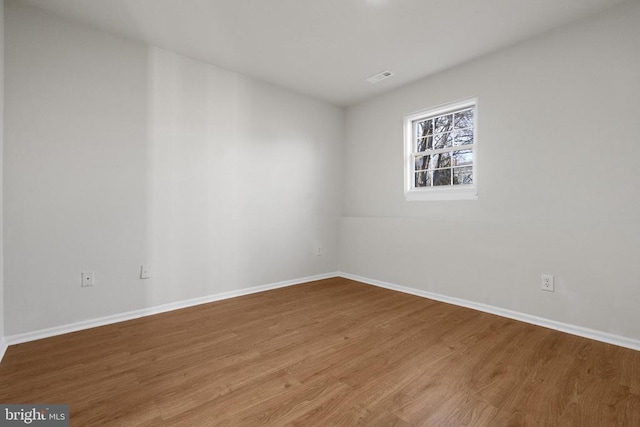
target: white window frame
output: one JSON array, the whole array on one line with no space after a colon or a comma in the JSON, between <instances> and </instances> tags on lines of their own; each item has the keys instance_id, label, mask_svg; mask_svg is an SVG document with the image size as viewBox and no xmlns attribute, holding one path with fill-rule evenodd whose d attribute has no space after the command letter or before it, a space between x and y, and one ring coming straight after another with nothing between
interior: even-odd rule
<instances>
[{"instance_id":1,"label":"white window frame","mask_svg":"<svg viewBox=\"0 0 640 427\"><path fill-rule=\"evenodd\" d=\"M405 199L409 201L430 200L474 200L478 198L477 169L478 140L477 136L478 120L478 99L474 97L415 112L404 117L404 153L405 157L404 176L404 189ZM415 129L416 123L426 119L465 109L473 108L473 132L474 138L473 143L467 147L473 150L472 184L449 185L433 187L415 187L416 133Z\"/></svg>"}]
</instances>

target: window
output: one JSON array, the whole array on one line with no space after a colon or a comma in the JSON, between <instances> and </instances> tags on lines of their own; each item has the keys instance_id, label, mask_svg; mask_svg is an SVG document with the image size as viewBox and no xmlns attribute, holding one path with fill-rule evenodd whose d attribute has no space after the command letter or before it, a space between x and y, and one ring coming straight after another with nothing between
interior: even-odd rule
<instances>
[{"instance_id":1,"label":"window","mask_svg":"<svg viewBox=\"0 0 640 427\"><path fill-rule=\"evenodd\" d=\"M477 144L476 137L476 123L477 119L476 98L421 111L405 117L404 122L405 154L405 195L408 200L432 200L477 199L476 172L477 167L475 157Z\"/></svg>"}]
</instances>

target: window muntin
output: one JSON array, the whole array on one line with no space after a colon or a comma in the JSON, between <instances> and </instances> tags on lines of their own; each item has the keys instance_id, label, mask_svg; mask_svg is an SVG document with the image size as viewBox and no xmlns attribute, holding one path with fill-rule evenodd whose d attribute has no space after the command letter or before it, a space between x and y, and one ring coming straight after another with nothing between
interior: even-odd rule
<instances>
[{"instance_id":1,"label":"window muntin","mask_svg":"<svg viewBox=\"0 0 640 427\"><path fill-rule=\"evenodd\" d=\"M474 99L424 111L405 117L405 150L407 158L405 168L405 193L408 199L471 198L477 198L475 173L477 168L475 159L476 145L476 101ZM445 197L439 197L445 192L450 193ZM459 197L453 193L460 193Z\"/></svg>"}]
</instances>

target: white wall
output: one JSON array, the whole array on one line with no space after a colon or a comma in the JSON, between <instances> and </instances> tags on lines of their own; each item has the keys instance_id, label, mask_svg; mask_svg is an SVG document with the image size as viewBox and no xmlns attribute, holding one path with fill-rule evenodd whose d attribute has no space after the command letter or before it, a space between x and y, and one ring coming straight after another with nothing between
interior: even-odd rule
<instances>
[{"instance_id":1,"label":"white wall","mask_svg":"<svg viewBox=\"0 0 640 427\"><path fill-rule=\"evenodd\" d=\"M343 110L228 71L152 47L121 39L10 1L7 5L5 185L5 287L7 336L216 293L337 271L342 142L344 123ZM92 288L80 288L80 271L95 270L96 285ZM152 265L153 279L138 280L139 268L142 263ZM317 244L323 245L324 256L314 256Z\"/></svg>"},{"instance_id":2,"label":"white wall","mask_svg":"<svg viewBox=\"0 0 640 427\"><path fill-rule=\"evenodd\" d=\"M629 2L604 14L450 70L348 109L344 158L344 217L341 222L341 271L373 279L513 310L640 340L640 262L640 185L638 122L640 115L640 3ZM403 163L402 118L410 112L471 96L478 96L478 201L408 202L403 199ZM539 289L541 272L556 275L556 293L548 293Z\"/></svg>"},{"instance_id":3,"label":"white wall","mask_svg":"<svg viewBox=\"0 0 640 427\"><path fill-rule=\"evenodd\" d=\"M634 1L594 18L478 60L348 109L344 144L343 110L173 53L118 38L9 1L6 8L6 94L4 170L5 330L7 336L201 296L334 271L341 271L640 339L640 313L635 306L640 297L640 192L635 159L640 153L634 126L639 115L640 73L640 5ZM478 201L406 202L403 197L402 117L413 111L470 96L479 96ZM556 293L538 290L542 272L556 275ZM81 270L96 271L96 287L80 288ZM141 263L151 264L154 278L144 281L137 279ZM313 254L318 243L325 249L322 258Z\"/></svg>"},{"instance_id":4,"label":"white wall","mask_svg":"<svg viewBox=\"0 0 640 427\"><path fill-rule=\"evenodd\" d=\"M4 318L5 316L4 303L3 256L3 231L2 227L3 221L3 174L4 120L4 0L0 0L0 361L2 357L2 344L5 335L4 330Z\"/></svg>"}]
</instances>

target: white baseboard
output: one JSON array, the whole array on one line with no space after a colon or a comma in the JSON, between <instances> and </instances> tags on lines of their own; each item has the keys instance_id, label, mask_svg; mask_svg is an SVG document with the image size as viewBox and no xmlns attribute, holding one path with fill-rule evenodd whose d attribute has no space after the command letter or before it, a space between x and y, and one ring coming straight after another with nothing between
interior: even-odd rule
<instances>
[{"instance_id":1,"label":"white baseboard","mask_svg":"<svg viewBox=\"0 0 640 427\"><path fill-rule=\"evenodd\" d=\"M8 347L8 345L4 337L0 337L0 362L1 362Z\"/></svg>"},{"instance_id":2,"label":"white baseboard","mask_svg":"<svg viewBox=\"0 0 640 427\"><path fill-rule=\"evenodd\" d=\"M342 272L335 272L285 281L281 282L226 292L211 295L147 308L40 330L26 333L7 336L0 339L0 363L8 346L106 325L185 308L207 303L299 284L336 277L342 277L371 285L447 303L505 317L595 340L640 351L640 340L625 337L587 328L555 321L531 315L484 304L447 296Z\"/></svg>"},{"instance_id":3,"label":"white baseboard","mask_svg":"<svg viewBox=\"0 0 640 427\"><path fill-rule=\"evenodd\" d=\"M25 333L7 336L2 343L2 349L2 355L8 346L78 331L111 324L171 311L235 297L291 286L339 276L334 272L285 281L259 286L220 293L161 305L128 312L93 319Z\"/></svg>"},{"instance_id":4,"label":"white baseboard","mask_svg":"<svg viewBox=\"0 0 640 427\"><path fill-rule=\"evenodd\" d=\"M390 283L342 272L338 272L339 276L345 278L364 283L388 289L435 300L492 314L564 332L570 334L640 351L640 340L612 334L579 326L564 323L531 315L489 305L443 295Z\"/></svg>"}]
</instances>

